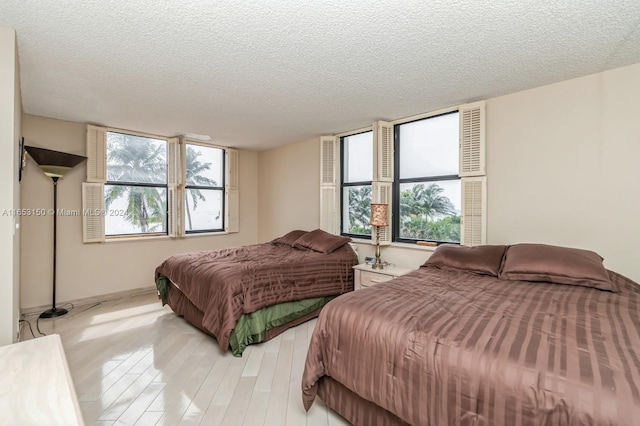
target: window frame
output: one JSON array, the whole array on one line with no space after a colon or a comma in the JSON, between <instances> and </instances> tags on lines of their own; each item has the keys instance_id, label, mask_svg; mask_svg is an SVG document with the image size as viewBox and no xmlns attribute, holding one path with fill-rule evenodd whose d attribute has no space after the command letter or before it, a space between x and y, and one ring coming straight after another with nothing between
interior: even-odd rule
<instances>
[{"instance_id":1,"label":"window frame","mask_svg":"<svg viewBox=\"0 0 640 426\"><path fill-rule=\"evenodd\" d=\"M439 112L429 115L423 115L407 120L394 122L394 176L392 184L392 242L417 245L418 241L424 241L438 245L443 244L456 244L460 246L461 242L442 241L426 239L410 239L400 237L400 204L401 198L400 185L408 183L420 183L440 181L449 181L458 180L462 183L462 179L458 165L458 175L448 175L426 176L400 179L400 126L402 125L430 119L456 113L461 114L460 108L455 109ZM458 140L458 150L460 149ZM458 152L458 158L461 153Z\"/></svg>"},{"instance_id":2,"label":"window frame","mask_svg":"<svg viewBox=\"0 0 640 426\"><path fill-rule=\"evenodd\" d=\"M239 174L239 149L214 144L202 143L203 146L221 149L223 153L223 177L224 181L222 213L223 230L213 232L206 230L190 235L185 234L184 200L184 170L183 163L185 159L184 144L187 139L179 136L171 137L116 128L86 124L86 179L82 184L81 198L82 202L82 244L128 241L139 241L163 238L177 239L199 235L222 235L239 233L240 189L238 184ZM167 225L166 232L113 234L106 237L105 232L106 223L105 196L105 187L107 180L107 132L147 138L166 142L167 197L166 202ZM165 186L163 179L158 183L132 182L146 186ZM125 184L125 182L116 182L116 184Z\"/></svg>"},{"instance_id":3,"label":"window frame","mask_svg":"<svg viewBox=\"0 0 640 426\"><path fill-rule=\"evenodd\" d=\"M104 225L104 236L105 240L115 240L129 238L141 238L165 236L169 235L169 174L169 142L168 138L160 136L119 129L105 128L105 153L106 157L105 166L105 179L103 184L105 191L104 197L105 199L105 209L104 213L105 217L109 214L106 208L106 186L122 186L152 188L165 188L165 210L164 214L165 220L165 232L160 232L112 234L107 234L106 219ZM163 140L165 143L165 162L167 170L164 184L160 183L146 183L118 181L110 181L108 178L108 137L109 133L116 133L125 135L157 140Z\"/></svg>"},{"instance_id":4,"label":"window frame","mask_svg":"<svg viewBox=\"0 0 640 426\"><path fill-rule=\"evenodd\" d=\"M195 142L187 139L184 142L184 153L183 170L184 176L181 178L184 183L184 207L186 210L186 204L188 201L187 190L190 189L219 190L222 194L221 198L222 202L221 217L221 228L217 228L198 230L186 230L187 222L186 213L184 216L182 225L186 236L190 235L220 233L226 231L226 182L227 178L226 174L227 166L227 151L225 148L213 145ZM222 155L222 159L221 163L222 169L221 174L222 178L222 182L221 186L215 187L192 185L188 185L186 177L187 171L186 152L189 145L194 145L206 148L217 149L221 151Z\"/></svg>"},{"instance_id":5,"label":"window frame","mask_svg":"<svg viewBox=\"0 0 640 426\"><path fill-rule=\"evenodd\" d=\"M343 204L344 200L344 187L368 186L371 188L372 201L373 199L373 168L372 171L372 181L344 182L345 172L345 161L346 157L345 152L345 146L344 139L350 137L371 132L372 134L372 153L375 148L375 142L373 139L373 129L355 131L354 133L344 134L339 136L340 154L340 179L339 202L339 225L340 235L352 238L352 239L371 240L372 236L371 235L349 233L343 232L343 218L344 208Z\"/></svg>"}]
</instances>

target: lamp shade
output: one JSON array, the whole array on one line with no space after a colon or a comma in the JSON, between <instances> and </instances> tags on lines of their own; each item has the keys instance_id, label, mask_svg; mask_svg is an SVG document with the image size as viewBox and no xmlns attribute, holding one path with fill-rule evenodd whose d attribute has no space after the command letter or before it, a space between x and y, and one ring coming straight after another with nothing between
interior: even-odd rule
<instances>
[{"instance_id":1,"label":"lamp shade","mask_svg":"<svg viewBox=\"0 0 640 426\"><path fill-rule=\"evenodd\" d=\"M388 226L388 204L371 203L370 225L380 227L384 227Z\"/></svg>"},{"instance_id":2,"label":"lamp shade","mask_svg":"<svg viewBox=\"0 0 640 426\"><path fill-rule=\"evenodd\" d=\"M64 176L71 169L86 159L86 157L47 149L30 146L25 146L25 149L47 176L54 178L59 178Z\"/></svg>"}]
</instances>

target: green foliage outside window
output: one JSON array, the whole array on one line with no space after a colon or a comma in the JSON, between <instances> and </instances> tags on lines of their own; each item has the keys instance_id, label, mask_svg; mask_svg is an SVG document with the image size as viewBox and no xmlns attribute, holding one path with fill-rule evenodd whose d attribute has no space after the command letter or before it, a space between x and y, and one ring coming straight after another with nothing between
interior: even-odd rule
<instances>
[{"instance_id":1,"label":"green foliage outside window","mask_svg":"<svg viewBox=\"0 0 640 426\"><path fill-rule=\"evenodd\" d=\"M452 202L442 194L444 190L436 184L420 184L415 185L410 189L402 191L400 202L400 237L408 239L454 242L460 242L460 216L456 211ZM351 188L349 195L349 216L350 226L349 233L371 235L371 230L368 224L370 211L371 195L371 187Z\"/></svg>"},{"instance_id":2,"label":"green foliage outside window","mask_svg":"<svg viewBox=\"0 0 640 426\"><path fill-rule=\"evenodd\" d=\"M132 136L115 133L111 133L108 138L107 149L107 181L143 184L148 183L154 184L166 182L166 146L146 138L136 137L135 143L131 143ZM141 233L166 231L166 191L160 191L155 187L116 185L107 185L105 193L105 203L107 212L114 201L120 198L126 198L126 213L123 217L125 221L139 229Z\"/></svg>"},{"instance_id":3,"label":"green foliage outside window","mask_svg":"<svg viewBox=\"0 0 640 426\"><path fill-rule=\"evenodd\" d=\"M370 205L372 201L371 186L364 186L360 187L353 187L349 188L349 233L360 235L371 235L371 226L369 225L370 213Z\"/></svg>"},{"instance_id":4,"label":"green foliage outside window","mask_svg":"<svg viewBox=\"0 0 640 426\"><path fill-rule=\"evenodd\" d=\"M167 183L166 144L153 139L117 133L110 133L107 142L107 180L111 182L135 183L139 185ZM113 185L107 184L105 190L105 204L107 212L115 200L124 198L126 202L126 213L121 217L141 233L165 232L167 228L166 221L167 217L166 190L156 187ZM204 186L217 186L217 182L202 175L211 167L211 163L198 161L201 153L187 145L186 152L186 176L188 184ZM198 206L198 202L206 199L200 190L193 188L186 195L192 199L194 211ZM186 208L188 229L192 229L190 208L188 202Z\"/></svg>"}]
</instances>

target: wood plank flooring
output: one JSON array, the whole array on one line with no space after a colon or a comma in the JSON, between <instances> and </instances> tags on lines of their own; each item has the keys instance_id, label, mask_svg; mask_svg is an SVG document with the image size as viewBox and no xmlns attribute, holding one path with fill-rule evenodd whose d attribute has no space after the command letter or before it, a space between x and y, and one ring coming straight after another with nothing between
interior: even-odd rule
<instances>
[{"instance_id":1,"label":"wood plank flooring","mask_svg":"<svg viewBox=\"0 0 640 426\"><path fill-rule=\"evenodd\" d=\"M305 413L301 397L301 379L309 341L316 321L312 320L289 330L266 343L248 347L241 358L234 357L228 352L222 354L215 339L199 331L174 314L167 305L164 309L153 292L128 298L76 307L63 317L37 321L37 314L26 317L38 337L36 322L43 333L61 335L83 415L86 425L296 425L348 425L346 421L317 399L310 411ZM32 338L28 326L22 322L21 336L23 341Z\"/></svg>"}]
</instances>

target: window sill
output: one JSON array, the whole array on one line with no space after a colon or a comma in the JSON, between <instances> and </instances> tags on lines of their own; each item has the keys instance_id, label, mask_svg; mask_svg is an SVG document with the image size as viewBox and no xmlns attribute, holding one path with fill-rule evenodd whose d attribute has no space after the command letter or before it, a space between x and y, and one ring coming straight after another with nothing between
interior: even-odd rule
<instances>
[{"instance_id":1,"label":"window sill","mask_svg":"<svg viewBox=\"0 0 640 426\"><path fill-rule=\"evenodd\" d=\"M433 252L438 247L432 246L421 246L421 245L406 243L394 242L389 246L393 247L409 249L422 251L426 251Z\"/></svg>"},{"instance_id":2,"label":"window sill","mask_svg":"<svg viewBox=\"0 0 640 426\"><path fill-rule=\"evenodd\" d=\"M152 240L177 240L185 238L200 237L208 236L227 235L231 233L224 231L217 231L215 232L207 232L187 234L183 236L179 237L171 237L167 235L140 236L122 237L105 237L105 243L133 242L138 242Z\"/></svg>"},{"instance_id":3,"label":"window sill","mask_svg":"<svg viewBox=\"0 0 640 426\"><path fill-rule=\"evenodd\" d=\"M156 235L152 236L142 236L120 237L105 237L105 243L133 242L137 242L151 240L157 240L172 239L167 235Z\"/></svg>"},{"instance_id":4,"label":"window sill","mask_svg":"<svg viewBox=\"0 0 640 426\"><path fill-rule=\"evenodd\" d=\"M381 247L392 247L404 249L409 249L413 250L433 252L438 247L426 246L422 246L415 244L394 242L389 245L381 245ZM352 239L351 243L360 244L375 245L375 243L370 240L362 239Z\"/></svg>"},{"instance_id":5,"label":"window sill","mask_svg":"<svg viewBox=\"0 0 640 426\"><path fill-rule=\"evenodd\" d=\"M227 231L213 231L211 232L186 233L183 237L178 237L181 238L189 238L196 237L211 236L222 235L226 235L231 234Z\"/></svg>"},{"instance_id":6,"label":"window sill","mask_svg":"<svg viewBox=\"0 0 640 426\"><path fill-rule=\"evenodd\" d=\"M361 244L372 244L372 240L366 239L364 239L352 238L352 243Z\"/></svg>"}]
</instances>

